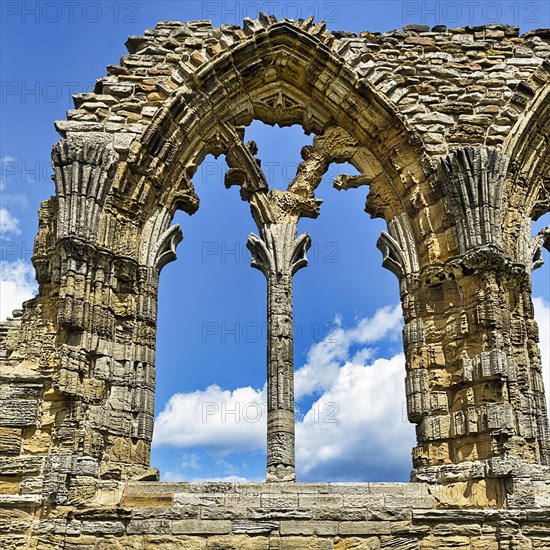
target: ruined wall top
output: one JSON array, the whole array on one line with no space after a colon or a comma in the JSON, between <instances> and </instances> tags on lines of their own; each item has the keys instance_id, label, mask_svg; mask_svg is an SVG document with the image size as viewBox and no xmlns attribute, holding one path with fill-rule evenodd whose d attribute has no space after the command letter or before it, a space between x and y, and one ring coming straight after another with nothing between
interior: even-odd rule
<instances>
[{"instance_id":1,"label":"ruined wall top","mask_svg":"<svg viewBox=\"0 0 550 550\"><path fill-rule=\"evenodd\" d=\"M336 57L345 60L357 78L386 98L404 120L421 135L428 153L438 155L468 144L503 145L520 115L550 76L550 34L547 29L535 30L519 36L519 27L497 24L475 27L447 28L440 26L411 25L385 33L373 32L329 32L323 23L314 23L311 18L306 21L278 21L272 16L263 16L258 20L245 19L243 26L229 25L214 28L209 21L174 22L164 21L145 31L144 36L132 36L125 42L130 54L122 57L119 66L109 66L107 76L98 80L93 93L75 94L75 109L68 112L68 120L57 122L56 127L62 136L84 132L105 132L113 135L114 147L119 153L127 152L132 138L142 134L166 99L179 87L200 85L205 75L202 70L214 56L225 55L230 63L232 52L246 45L252 58L276 28L293 28L301 35L307 34L317 45ZM271 107L293 108L282 92L279 101ZM300 39L297 34L294 39L298 51Z\"/></svg>"}]
</instances>

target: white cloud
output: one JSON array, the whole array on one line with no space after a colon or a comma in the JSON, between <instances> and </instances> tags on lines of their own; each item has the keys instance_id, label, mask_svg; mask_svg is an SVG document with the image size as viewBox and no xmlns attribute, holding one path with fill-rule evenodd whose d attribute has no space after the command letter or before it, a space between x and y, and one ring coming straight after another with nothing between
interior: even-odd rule
<instances>
[{"instance_id":1,"label":"white cloud","mask_svg":"<svg viewBox=\"0 0 550 550\"><path fill-rule=\"evenodd\" d=\"M20 308L23 302L33 297L37 289L37 285L34 276L34 270L30 264L20 260L11 262L3 261L0 262L0 320L3 320L10 316L13 310Z\"/></svg>"},{"instance_id":2,"label":"white cloud","mask_svg":"<svg viewBox=\"0 0 550 550\"><path fill-rule=\"evenodd\" d=\"M242 482L258 481L260 480L246 478L246 477L234 475L228 475L230 476L212 477L202 477L194 478L190 481L197 482L205 481L214 482L229 482L233 483Z\"/></svg>"},{"instance_id":3,"label":"white cloud","mask_svg":"<svg viewBox=\"0 0 550 550\"><path fill-rule=\"evenodd\" d=\"M364 318L351 328L342 328L341 320L337 320L338 329L309 349L306 365L296 371L297 398L306 409L305 416L296 425L297 465L299 478L303 480L351 479L379 479L406 478L410 469L410 451L414 443L414 428L403 419L405 362L403 354L399 353L388 359L374 357L376 350L366 345L399 335L401 326L401 311L399 306L379 309L372 318ZM265 451L266 432L265 421L265 391L247 387L229 391L214 385L202 391L174 394L156 420L153 444L187 448L200 447L221 455L242 451ZM241 478L239 471L229 471L221 464L226 475L218 479ZM180 473L166 472L163 479L190 478ZM186 469L192 468L192 462L186 454L185 463ZM310 395L321 393L312 404ZM247 415L258 422L246 422ZM262 417L256 415L262 406Z\"/></svg>"},{"instance_id":4,"label":"white cloud","mask_svg":"<svg viewBox=\"0 0 550 550\"><path fill-rule=\"evenodd\" d=\"M169 469L161 472L162 477L162 481L191 481L195 482L208 481L235 482L256 482L263 481L264 477L245 475L250 471L249 464L250 453L246 453L244 457L240 460L240 464L236 465L222 458L217 458L207 451L203 450L197 452L189 453L185 452L180 455L180 460L175 469Z\"/></svg>"},{"instance_id":5,"label":"white cloud","mask_svg":"<svg viewBox=\"0 0 550 550\"><path fill-rule=\"evenodd\" d=\"M181 458L180 465L179 463L180 468L185 469L191 468L192 469L197 470L201 469L200 459L197 453L184 453Z\"/></svg>"},{"instance_id":6,"label":"white cloud","mask_svg":"<svg viewBox=\"0 0 550 550\"><path fill-rule=\"evenodd\" d=\"M6 233L10 233L16 235L21 233L19 226L19 220L15 217L7 210L4 208L0 208L0 234Z\"/></svg>"},{"instance_id":7,"label":"white cloud","mask_svg":"<svg viewBox=\"0 0 550 550\"><path fill-rule=\"evenodd\" d=\"M265 410L265 391L244 386L231 391L222 389L215 384L203 390L190 393L177 393L172 396L161 413L156 417L153 446L163 445L186 448L202 447L221 454L234 451L251 450L259 450L265 447L266 433Z\"/></svg>"},{"instance_id":8,"label":"white cloud","mask_svg":"<svg viewBox=\"0 0 550 550\"><path fill-rule=\"evenodd\" d=\"M200 482L227 482L232 483L256 481L261 481L263 480L250 479L245 477L234 475L215 477L198 477L190 478L184 472L168 470L162 474L162 481L167 482L179 482L183 481Z\"/></svg>"},{"instance_id":9,"label":"white cloud","mask_svg":"<svg viewBox=\"0 0 550 550\"><path fill-rule=\"evenodd\" d=\"M303 480L341 479L346 480L405 478L411 468L410 451L415 442L413 427L404 419L403 406L405 398L404 378L405 372L405 359L402 353L388 359L380 358L367 365L357 362L347 362L340 368L332 386L314 403L301 422L297 423L297 469Z\"/></svg>"},{"instance_id":10,"label":"white cloud","mask_svg":"<svg viewBox=\"0 0 550 550\"><path fill-rule=\"evenodd\" d=\"M326 390L330 388L339 375L339 370L343 363L350 359L350 348L355 345L362 345L371 344L386 338L393 338L400 332L402 315L400 306L387 306L377 310L372 318L366 317L360 320L355 327L344 329L339 318L335 320L336 328L322 341L313 345L308 352L306 365L295 372L295 391L297 399L314 392ZM372 348L364 347L356 353L356 361L367 360L373 353Z\"/></svg>"},{"instance_id":11,"label":"white cloud","mask_svg":"<svg viewBox=\"0 0 550 550\"><path fill-rule=\"evenodd\" d=\"M410 452L415 443L414 428L406 420L404 413L405 389L404 385L405 361L403 353L398 353L389 358L375 358L376 349L369 345L383 340L396 339L400 335L402 323L401 307L397 305L378 309L374 316L361 319L354 327L343 329L339 320L339 330L311 348L308 353L306 365L296 372L297 398L319 391L323 391L301 421L296 424L296 458L298 475L304 480L325 480L406 479L411 466Z\"/></svg>"},{"instance_id":12,"label":"white cloud","mask_svg":"<svg viewBox=\"0 0 550 550\"><path fill-rule=\"evenodd\" d=\"M546 397L549 413L550 411L550 303L546 301L541 297L534 297L533 299L535 314L535 318L539 327L539 345L541 353L542 367Z\"/></svg>"}]
</instances>

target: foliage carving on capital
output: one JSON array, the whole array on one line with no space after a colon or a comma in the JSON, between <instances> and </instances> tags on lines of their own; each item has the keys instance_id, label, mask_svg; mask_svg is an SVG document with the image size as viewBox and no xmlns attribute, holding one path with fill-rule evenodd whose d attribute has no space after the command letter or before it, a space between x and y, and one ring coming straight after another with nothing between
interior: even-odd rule
<instances>
[{"instance_id":1,"label":"foliage carving on capital","mask_svg":"<svg viewBox=\"0 0 550 550\"><path fill-rule=\"evenodd\" d=\"M118 154L111 148L109 138L97 137L93 139L72 136L57 142L52 151L52 160L58 205L57 238L72 236L91 242L96 242L101 209L104 205L115 175L118 164Z\"/></svg>"},{"instance_id":2,"label":"foliage carving on capital","mask_svg":"<svg viewBox=\"0 0 550 550\"><path fill-rule=\"evenodd\" d=\"M263 227L261 233L261 238L254 234L250 234L246 245L252 255L251 265L262 272L267 278L274 277L278 279L285 276L292 276L300 269L308 265L306 254L311 245L311 238L305 233L296 238L296 226L291 221L274 224L268 224Z\"/></svg>"},{"instance_id":3,"label":"foliage carving on capital","mask_svg":"<svg viewBox=\"0 0 550 550\"><path fill-rule=\"evenodd\" d=\"M503 187L508 168L509 159L496 149L482 146L460 148L441 159L439 177L445 191L456 232L459 254L463 254L477 247L491 245L502 249L502 207Z\"/></svg>"},{"instance_id":4,"label":"foliage carving on capital","mask_svg":"<svg viewBox=\"0 0 550 550\"><path fill-rule=\"evenodd\" d=\"M536 235L529 240L529 257L524 260L529 262L528 266L530 267L531 271L542 266L544 262L542 255L542 249L545 248L550 252L550 225L544 228Z\"/></svg>"},{"instance_id":5,"label":"foliage carving on capital","mask_svg":"<svg viewBox=\"0 0 550 550\"><path fill-rule=\"evenodd\" d=\"M383 253L383 260L382 265L397 276L400 280L405 276L410 275L419 271L419 264L418 253L415 244L411 222L407 215L404 213L388 221L388 228L389 232L382 232L377 242L377 248Z\"/></svg>"},{"instance_id":6,"label":"foliage carving on capital","mask_svg":"<svg viewBox=\"0 0 550 550\"><path fill-rule=\"evenodd\" d=\"M176 258L176 249L178 245L183 239L183 234L178 223L168 228L161 236L160 236L155 256L155 268L160 272L165 265L175 260Z\"/></svg>"}]
</instances>

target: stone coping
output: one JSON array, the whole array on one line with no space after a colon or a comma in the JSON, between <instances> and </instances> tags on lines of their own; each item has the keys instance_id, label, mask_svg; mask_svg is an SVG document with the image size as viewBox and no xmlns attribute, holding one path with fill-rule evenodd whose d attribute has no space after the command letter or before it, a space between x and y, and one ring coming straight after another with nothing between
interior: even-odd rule
<instances>
[{"instance_id":1,"label":"stone coping","mask_svg":"<svg viewBox=\"0 0 550 550\"><path fill-rule=\"evenodd\" d=\"M170 482L128 481L124 483L126 492L137 491L155 493L169 492L174 493L192 492L203 493L271 493L275 492L286 493L315 493L338 494L348 493L367 494L415 494L428 493L428 484L419 482L298 482L294 483L260 482L221 482L217 481L185 482Z\"/></svg>"}]
</instances>

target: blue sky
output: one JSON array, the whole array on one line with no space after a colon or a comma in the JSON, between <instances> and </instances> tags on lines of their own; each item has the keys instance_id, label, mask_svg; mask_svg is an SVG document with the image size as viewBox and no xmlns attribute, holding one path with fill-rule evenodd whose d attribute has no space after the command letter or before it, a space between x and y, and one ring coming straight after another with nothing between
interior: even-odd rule
<instances>
[{"instance_id":1,"label":"blue sky","mask_svg":"<svg viewBox=\"0 0 550 550\"><path fill-rule=\"evenodd\" d=\"M522 31L550 25L550 5L545 2L266 2L4 2L0 6L1 37L0 222L2 316L34 293L30 263L39 203L53 193L49 155L52 146L59 138L52 125L72 108L71 93L91 90L96 78L106 75L105 65L119 63L127 36L141 34L160 20L212 19L214 24L240 23L245 15L254 17L259 8L281 17L326 19L330 29L386 31L411 23L455 26L502 22L521 26ZM179 261L167 266L161 275L157 361L157 424L152 461L166 479L260 479L264 476L265 401L265 279L250 267L245 238L255 229L247 204L241 201L236 187L226 191L223 185L224 161L208 158L194 178L202 209L192 217L179 212L174 219L183 227L184 239L178 250ZM404 390L397 280L381 267L381 257L374 244L384 227L382 220L372 220L363 212L366 190L335 191L330 184L339 172L353 173L353 167L342 166L331 169L318 189L318 196L324 200L318 220L302 220L299 227L313 238L308 267L297 274L294 283L298 479L305 480L406 480L411 467L410 449L414 441L414 428L403 421ZM295 173L301 147L312 140L298 128L270 128L257 121L247 129L247 139L255 139L271 187L285 188ZM533 285L548 371L548 351L550 284L547 264L534 275ZM536 230L550 222L547 216L536 223Z\"/></svg>"}]
</instances>

